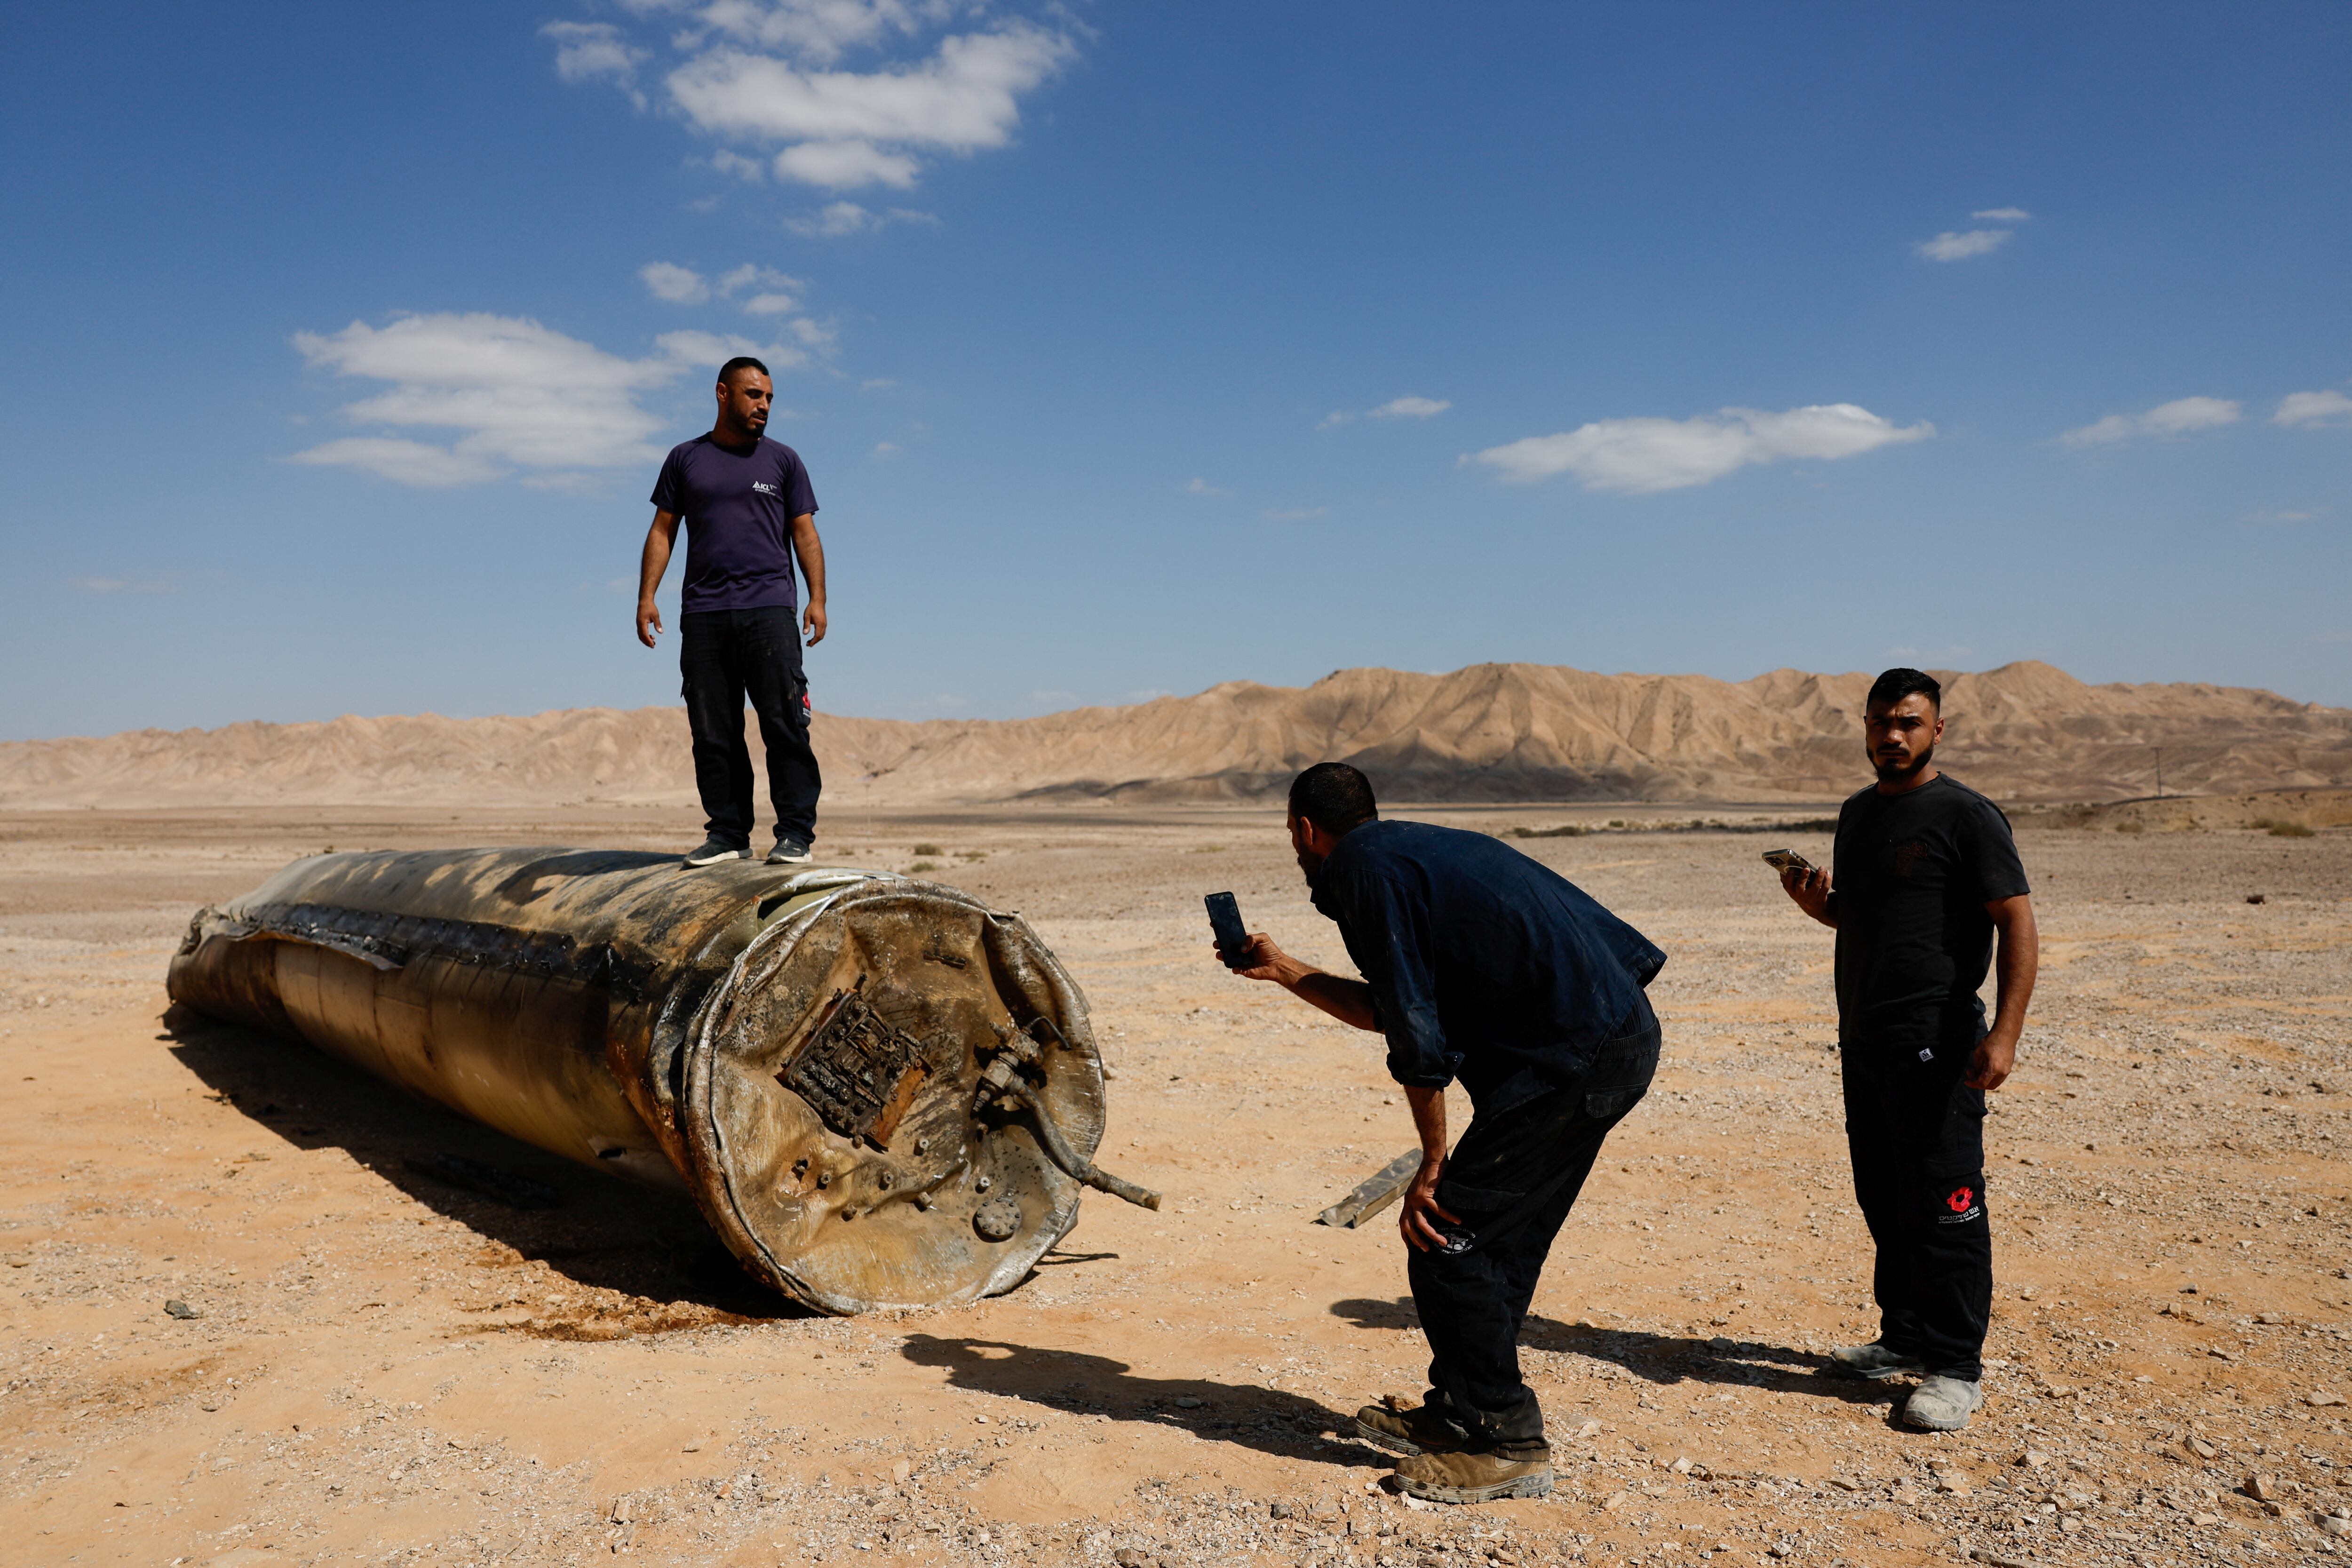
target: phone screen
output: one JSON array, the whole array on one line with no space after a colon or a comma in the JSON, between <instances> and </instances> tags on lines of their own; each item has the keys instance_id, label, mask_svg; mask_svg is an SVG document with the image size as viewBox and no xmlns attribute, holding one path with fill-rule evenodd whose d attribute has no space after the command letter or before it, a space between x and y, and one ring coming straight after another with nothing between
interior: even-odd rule
<instances>
[{"instance_id":1,"label":"phone screen","mask_svg":"<svg viewBox=\"0 0 2352 1568\"><path fill-rule=\"evenodd\" d=\"M1216 944L1228 967L1239 967L1237 962L1249 947L1249 937L1238 910L1237 900L1232 892L1219 892L1205 896L1204 901Z\"/></svg>"}]
</instances>

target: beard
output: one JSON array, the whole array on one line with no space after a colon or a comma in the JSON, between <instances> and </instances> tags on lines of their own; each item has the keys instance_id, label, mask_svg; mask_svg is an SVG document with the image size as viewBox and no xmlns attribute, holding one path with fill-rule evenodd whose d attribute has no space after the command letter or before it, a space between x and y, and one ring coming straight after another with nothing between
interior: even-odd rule
<instances>
[{"instance_id":1,"label":"beard","mask_svg":"<svg viewBox=\"0 0 2352 1568\"><path fill-rule=\"evenodd\" d=\"M1932 762L1936 749L1932 744L1906 764L1874 760L1874 764L1878 780L1883 783L1898 782L1914 778Z\"/></svg>"},{"instance_id":2,"label":"beard","mask_svg":"<svg viewBox=\"0 0 2352 1568\"><path fill-rule=\"evenodd\" d=\"M1326 858L1302 848L1295 850L1295 858L1310 889L1314 887L1317 879Z\"/></svg>"}]
</instances>

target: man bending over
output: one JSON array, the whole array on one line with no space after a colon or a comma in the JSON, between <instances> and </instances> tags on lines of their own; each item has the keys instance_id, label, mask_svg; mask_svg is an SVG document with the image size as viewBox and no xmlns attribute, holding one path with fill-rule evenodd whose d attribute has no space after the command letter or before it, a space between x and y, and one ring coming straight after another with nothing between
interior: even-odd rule
<instances>
[{"instance_id":1,"label":"man bending over","mask_svg":"<svg viewBox=\"0 0 2352 1568\"><path fill-rule=\"evenodd\" d=\"M1381 819L1365 775L1345 763L1318 763L1299 774L1289 790L1288 831L1318 909L1337 922L1360 981L1307 967L1255 932L1239 973L1276 984L1343 1022L1386 1035L1389 1070L1406 1094L1422 1144L1422 1163L1401 1204L1410 1286L1433 1356L1424 1403L1410 1408L1365 1407L1357 1417L1360 1436L1402 1456L1395 1481L1412 1496L1455 1503L1548 1494L1553 1479L1539 1403L1520 1374L1517 1342L1545 1259L1608 1133L1645 1094L1658 1061L1661 1031L1643 992L1665 954L1581 890L1534 860L1485 834ZM1474 1103L1474 1119L1449 1157L1444 1089L1458 1077Z\"/></svg>"}]
</instances>

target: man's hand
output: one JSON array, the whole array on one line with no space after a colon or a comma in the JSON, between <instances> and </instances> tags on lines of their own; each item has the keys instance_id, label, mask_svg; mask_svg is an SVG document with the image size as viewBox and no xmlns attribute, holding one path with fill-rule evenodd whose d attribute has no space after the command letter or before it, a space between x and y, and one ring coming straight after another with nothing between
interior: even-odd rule
<instances>
[{"instance_id":1,"label":"man's hand","mask_svg":"<svg viewBox=\"0 0 2352 1568\"><path fill-rule=\"evenodd\" d=\"M1835 922L1829 914L1829 901L1832 886L1831 874L1827 869L1816 867L1805 869L1789 868L1781 872L1781 883L1788 895L1806 913L1822 923L1834 927Z\"/></svg>"},{"instance_id":2,"label":"man's hand","mask_svg":"<svg viewBox=\"0 0 2352 1568\"><path fill-rule=\"evenodd\" d=\"M1966 1087L1985 1091L1998 1090L2012 1071L2018 1047L2017 1034L1995 1030L1979 1042L1971 1060L1969 1075L1963 1080Z\"/></svg>"},{"instance_id":3,"label":"man's hand","mask_svg":"<svg viewBox=\"0 0 2352 1568\"><path fill-rule=\"evenodd\" d=\"M820 601L813 600L806 608L803 618L806 645L813 646L824 640L827 628L827 616L824 605Z\"/></svg>"},{"instance_id":4,"label":"man's hand","mask_svg":"<svg viewBox=\"0 0 2352 1568\"><path fill-rule=\"evenodd\" d=\"M664 628L661 614L656 604L652 599L644 599L638 604L635 614L636 634L639 641L648 648L656 647L656 637Z\"/></svg>"},{"instance_id":5,"label":"man's hand","mask_svg":"<svg viewBox=\"0 0 2352 1568\"><path fill-rule=\"evenodd\" d=\"M1444 1210L1436 1201L1435 1191L1444 1171L1444 1160L1432 1161L1425 1153L1423 1163L1401 1199L1399 1227L1403 1239L1416 1250L1423 1251L1444 1245L1448 1237L1431 1222L1432 1215L1455 1226L1461 1223L1458 1217Z\"/></svg>"},{"instance_id":6,"label":"man's hand","mask_svg":"<svg viewBox=\"0 0 2352 1568\"><path fill-rule=\"evenodd\" d=\"M1231 966L1234 973L1241 977L1277 983L1290 989L1313 970L1280 949L1266 932L1250 933L1248 948L1239 954L1228 955L1213 943L1213 953L1222 964L1231 957L1240 962Z\"/></svg>"},{"instance_id":7,"label":"man's hand","mask_svg":"<svg viewBox=\"0 0 2352 1568\"><path fill-rule=\"evenodd\" d=\"M1370 987L1363 981L1336 976L1296 959L1282 951L1265 932L1250 934L1248 946L1240 956L1242 963L1231 971L1241 977L1278 984L1300 998L1342 1022L1360 1029L1373 1030L1380 1026ZM1213 952L1223 964L1227 955L1213 944Z\"/></svg>"}]
</instances>

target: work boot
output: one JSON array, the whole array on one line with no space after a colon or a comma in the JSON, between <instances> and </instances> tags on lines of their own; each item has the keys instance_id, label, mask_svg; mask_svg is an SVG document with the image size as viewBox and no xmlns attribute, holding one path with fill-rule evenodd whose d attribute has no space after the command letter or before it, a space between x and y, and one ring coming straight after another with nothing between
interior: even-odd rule
<instances>
[{"instance_id":1,"label":"work boot","mask_svg":"<svg viewBox=\"0 0 2352 1568\"><path fill-rule=\"evenodd\" d=\"M1553 1489L1554 1476L1548 1445L1433 1452L1402 1458L1394 1468L1394 1479L1399 1490L1427 1500L1456 1504L1483 1502L1506 1498L1532 1498L1549 1495Z\"/></svg>"},{"instance_id":2,"label":"work boot","mask_svg":"<svg viewBox=\"0 0 2352 1568\"><path fill-rule=\"evenodd\" d=\"M1408 1457L1455 1451L1464 1447L1464 1434L1433 1407L1427 1405L1411 1405L1399 1395L1388 1394L1377 1405L1367 1405L1358 1412L1354 1426L1359 1436L1388 1451Z\"/></svg>"},{"instance_id":3,"label":"work boot","mask_svg":"<svg viewBox=\"0 0 2352 1568\"><path fill-rule=\"evenodd\" d=\"M1831 1369L1843 1374L1872 1381L1881 1381L1904 1373L1925 1373L1926 1366L1916 1356L1892 1349L1882 1342L1868 1344L1838 1348L1830 1352Z\"/></svg>"},{"instance_id":4,"label":"work boot","mask_svg":"<svg viewBox=\"0 0 2352 1568\"><path fill-rule=\"evenodd\" d=\"M811 846L796 837L780 835L765 859L768 865L799 864L807 862L811 858Z\"/></svg>"},{"instance_id":5,"label":"work boot","mask_svg":"<svg viewBox=\"0 0 2352 1568\"><path fill-rule=\"evenodd\" d=\"M748 858L748 850L741 846L732 844L714 835L710 837L698 848L688 853L682 863L688 868L699 868L721 861Z\"/></svg>"},{"instance_id":6,"label":"work boot","mask_svg":"<svg viewBox=\"0 0 2352 1568\"><path fill-rule=\"evenodd\" d=\"M1913 1393L1902 1411L1902 1419L1908 1425L1934 1431L1958 1431L1966 1427L1972 1414L1983 1405L1980 1384L1939 1374L1927 1378Z\"/></svg>"}]
</instances>

